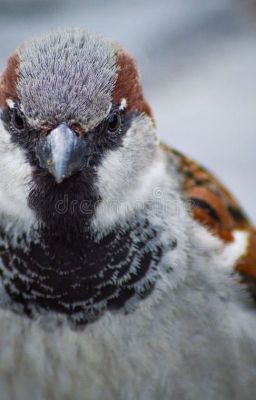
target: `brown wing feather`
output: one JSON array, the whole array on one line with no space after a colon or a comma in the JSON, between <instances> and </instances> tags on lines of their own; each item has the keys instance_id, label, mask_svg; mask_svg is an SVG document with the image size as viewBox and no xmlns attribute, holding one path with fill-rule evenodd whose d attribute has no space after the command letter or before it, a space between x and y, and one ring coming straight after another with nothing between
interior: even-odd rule
<instances>
[{"instance_id":1,"label":"brown wing feather","mask_svg":"<svg viewBox=\"0 0 256 400\"><path fill-rule=\"evenodd\" d=\"M228 243L234 240L234 230L244 230L248 232L249 236L248 247L246 253L240 259L234 267L234 270L238 271L243 277L243 282L247 284L256 296L256 231L252 226L249 220L235 199L212 174L192 160L178 152L162 144L162 148L176 165L178 170L181 175L182 189L191 208L194 218L209 229L212 233Z\"/></svg>"},{"instance_id":2,"label":"brown wing feather","mask_svg":"<svg viewBox=\"0 0 256 400\"><path fill-rule=\"evenodd\" d=\"M234 198L216 178L215 176L194 161L174 150L170 149L166 146L162 147L176 163L178 171L182 178L182 189L188 202L190 203L193 215L197 220L210 229L212 233L227 241L233 241L233 231L237 229L250 229L252 228L248 219L236 200Z\"/></svg>"}]
</instances>

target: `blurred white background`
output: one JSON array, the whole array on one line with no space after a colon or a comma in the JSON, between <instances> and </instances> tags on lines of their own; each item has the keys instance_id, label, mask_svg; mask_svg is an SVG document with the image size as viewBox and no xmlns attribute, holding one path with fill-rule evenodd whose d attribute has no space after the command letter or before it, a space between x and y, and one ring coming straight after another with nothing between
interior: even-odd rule
<instances>
[{"instance_id":1,"label":"blurred white background","mask_svg":"<svg viewBox=\"0 0 256 400\"><path fill-rule=\"evenodd\" d=\"M162 140L199 161L216 173L237 197L251 218L256 221L256 109L256 0L143 0L139 1L129 0L122 1L112 0L0 0L0 70L4 68L8 56L22 40L32 35L37 35L48 30L63 27L85 27L118 40L137 58L140 67L146 95L154 111Z\"/></svg>"}]
</instances>

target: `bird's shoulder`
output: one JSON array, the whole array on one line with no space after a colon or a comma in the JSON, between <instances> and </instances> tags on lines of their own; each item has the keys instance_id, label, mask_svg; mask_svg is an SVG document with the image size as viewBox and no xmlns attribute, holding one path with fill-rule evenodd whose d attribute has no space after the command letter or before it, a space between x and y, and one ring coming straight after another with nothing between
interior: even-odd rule
<instances>
[{"instance_id":1,"label":"bird's shoulder","mask_svg":"<svg viewBox=\"0 0 256 400\"><path fill-rule=\"evenodd\" d=\"M162 144L161 147L172 163L176 165L177 171L180 177L181 187L182 193L191 211L193 218L209 230L211 234L222 240L224 244L228 245L235 241L237 231L243 232L246 236L246 247L245 249L234 265L234 270L240 273L242 277L242 281L248 285L256 298L256 230L252 225L250 221L237 201L233 196L214 175L198 163L181 153Z\"/></svg>"}]
</instances>

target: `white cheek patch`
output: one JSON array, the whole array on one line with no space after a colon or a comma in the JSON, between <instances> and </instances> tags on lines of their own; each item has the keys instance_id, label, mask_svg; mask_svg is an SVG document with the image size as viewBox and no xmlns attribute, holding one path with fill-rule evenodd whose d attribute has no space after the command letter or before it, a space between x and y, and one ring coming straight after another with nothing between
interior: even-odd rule
<instances>
[{"instance_id":1,"label":"white cheek patch","mask_svg":"<svg viewBox=\"0 0 256 400\"><path fill-rule=\"evenodd\" d=\"M23 220L29 224L34 218L33 212L30 209L27 204L27 200L29 185L32 175L32 170L29 164L26 162L25 157L21 149L20 149L11 142L9 133L4 128L1 120L0 123L0 169L1 173L0 188L0 213L13 219L18 220Z\"/></svg>"},{"instance_id":2,"label":"white cheek patch","mask_svg":"<svg viewBox=\"0 0 256 400\"><path fill-rule=\"evenodd\" d=\"M156 160L139 178L130 189L125 194L120 187L120 193L111 199L102 202L98 207L96 211L96 215L93 222L94 226L103 231L109 227L113 226L117 222L124 222L129 215L135 211L145 208L150 199L153 199L156 194L159 184L161 184L166 171L164 164ZM118 167L118 163L115 165Z\"/></svg>"},{"instance_id":3,"label":"white cheek patch","mask_svg":"<svg viewBox=\"0 0 256 400\"><path fill-rule=\"evenodd\" d=\"M142 206L151 197L155 187L158 187L166 176L164 162L157 158L157 139L155 129L150 118L144 117L138 117L126 133L122 145L119 149L108 152L98 170L98 175L97 184L100 196L102 200L96 209L96 214L93 223L94 227L98 227L100 231L116 223L119 219L125 219L128 214Z\"/></svg>"}]
</instances>

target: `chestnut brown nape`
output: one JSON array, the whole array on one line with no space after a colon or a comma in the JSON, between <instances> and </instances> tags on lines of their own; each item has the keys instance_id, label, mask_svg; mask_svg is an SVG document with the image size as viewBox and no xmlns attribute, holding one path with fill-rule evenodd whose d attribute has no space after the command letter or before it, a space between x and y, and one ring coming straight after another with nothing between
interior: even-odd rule
<instances>
[{"instance_id":1,"label":"chestnut brown nape","mask_svg":"<svg viewBox=\"0 0 256 400\"><path fill-rule=\"evenodd\" d=\"M118 50L117 59L118 77L112 94L113 100L117 104L121 102L122 98L125 98L127 101L127 111L134 111L145 112L148 116L152 117L152 113L151 109L149 105L145 99L139 77L138 69L134 60L131 56L122 50Z\"/></svg>"},{"instance_id":2,"label":"chestnut brown nape","mask_svg":"<svg viewBox=\"0 0 256 400\"><path fill-rule=\"evenodd\" d=\"M18 96L17 95L17 84L19 69L19 59L18 54L15 53L9 57L7 65L5 70L0 78L0 107L4 108L7 107L6 100L8 99L17 100Z\"/></svg>"}]
</instances>

